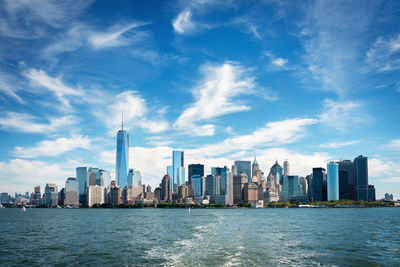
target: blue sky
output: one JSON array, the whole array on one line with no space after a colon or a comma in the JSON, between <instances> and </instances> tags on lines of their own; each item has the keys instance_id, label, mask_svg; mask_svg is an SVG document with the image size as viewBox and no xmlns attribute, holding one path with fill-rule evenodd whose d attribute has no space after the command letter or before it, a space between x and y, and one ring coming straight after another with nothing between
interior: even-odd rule
<instances>
[{"instance_id":1,"label":"blue sky","mask_svg":"<svg viewBox=\"0 0 400 267\"><path fill-rule=\"evenodd\" d=\"M311 173L313 167L325 167L330 160L353 159L359 155L369 156L369 182L375 185L378 199L387 191L400 199L400 27L400 1L219 1L209 0L187 1L10 1L0 1L0 191L15 192L33 191L33 185L54 182L62 188L68 176L75 176L75 167L84 165L108 168L114 177L116 132L121 124L121 112L124 112L124 124L130 135L130 166L141 170L144 183L157 186L171 160L172 149L185 150L185 164L204 163L208 173L211 166L231 166L234 160L257 158L262 170L266 173L275 161L290 160L292 173L304 176Z\"/></svg>"}]
</instances>

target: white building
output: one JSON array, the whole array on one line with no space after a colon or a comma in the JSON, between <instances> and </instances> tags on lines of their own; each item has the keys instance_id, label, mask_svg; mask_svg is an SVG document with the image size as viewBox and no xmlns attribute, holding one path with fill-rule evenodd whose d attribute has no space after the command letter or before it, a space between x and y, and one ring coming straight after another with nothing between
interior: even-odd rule
<instances>
[{"instance_id":1,"label":"white building","mask_svg":"<svg viewBox=\"0 0 400 267\"><path fill-rule=\"evenodd\" d=\"M90 185L88 189L88 206L91 207L95 204L103 204L104 202L104 188L103 186L95 185Z\"/></svg>"}]
</instances>

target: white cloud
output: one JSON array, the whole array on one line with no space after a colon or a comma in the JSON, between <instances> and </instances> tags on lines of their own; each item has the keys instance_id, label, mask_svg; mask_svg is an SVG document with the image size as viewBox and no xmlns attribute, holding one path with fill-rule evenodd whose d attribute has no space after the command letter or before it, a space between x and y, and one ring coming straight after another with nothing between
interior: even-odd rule
<instances>
[{"instance_id":1,"label":"white cloud","mask_svg":"<svg viewBox=\"0 0 400 267\"><path fill-rule=\"evenodd\" d=\"M392 150L396 150L400 151L400 139L393 139L395 140L391 140L386 146L385 144L385 148Z\"/></svg>"},{"instance_id":2,"label":"white cloud","mask_svg":"<svg viewBox=\"0 0 400 267\"><path fill-rule=\"evenodd\" d=\"M367 51L365 61L372 69L376 71L381 72L396 70L400 70L400 33L396 37L387 39L382 37L377 38L377 40L372 44L371 48Z\"/></svg>"},{"instance_id":3,"label":"white cloud","mask_svg":"<svg viewBox=\"0 0 400 267\"><path fill-rule=\"evenodd\" d=\"M93 1L89 0L67 1L58 1L54 0L44 1L37 0L27 1L21 1L7 0L2 3L1 8L3 12L0 18L0 34L8 37L17 38L36 38L42 35L46 32L48 27L58 28L63 27L88 7Z\"/></svg>"},{"instance_id":4,"label":"white cloud","mask_svg":"<svg viewBox=\"0 0 400 267\"><path fill-rule=\"evenodd\" d=\"M105 123L106 127L110 129L109 133L112 135L121 128L122 112L124 119L124 128L129 129L136 127L142 128L143 129L150 133L155 133L164 131L169 128L169 123L161 117L149 118L149 114L151 114L145 99L141 97L137 91L126 91L116 95L110 94L106 92L98 92L96 93L102 97L90 101L95 101L93 104L94 108L92 110L93 114L101 121ZM96 101L102 101L97 104ZM110 99L114 100L110 103Z\"/></svg>"},{"instance_id":5,"label":"white cloud","mask_svg":"<svg viewBox=\"0 0 400 267\"><path fill-rule=\"evenodd\" d=\"M270 62L276 66L281 67L282 67L286 65L288 61L289 60L281 58L277 58L271 61L273 62Z\"/></svg>"},{"instance_id":6,"label":"white cloud","mask_svg":"<svg viewBox=\"0 0 400 267\"><path fill-rule=\"evenodd\" d=\"M360 60L362 48L364 45L364 37L369 29L371 24L375 23L380 9L380 2L361 2L319 1L315 2L305 3L299 6L305 15L304 21L300 22L301 27L303 28L300 37L303 42L305 53L302 58L307 67L307 73L303 73L304 82L310 85L309 74L311 74L313 80L318 83L313 87L318 90L334 91L338 96L344 96L350 90L354 90L362 77L354 74L357 70L361 70L364 65Z\"/></svg>"},{"instance_id":7,"label":"white cloud","mask_svg":"<svg viewBox=\"0 0 400 267\"><path fill-rule=\"evenodd\" d=\"M190 9L186 9L179 13L178 15L174 20L172 23L175 31L176 32L180 34L182 34L190 32L194 29L194 25L191 19L192 14Z\"/></svg>"},{"instance_id":8,"label":"white cloud","mask_svg":"<svg viewBox=\"0 0 400 267\"><path fill-rule=\"evenodd\" d=\"M233 22L233 24L237 26L242 32L253 35L256 38L260 40L261 40L261 37L258 31L256 24L253 23L248 17L244 16L243 17L239 17L234 19Z\"/></svg>"},{"instance_id":9,"label":"white cloud","mask_svg":"<svg viewBox=\"0 0 400 267\"><path fill-rule=\"evenodd\" d=\"M388 177L390 178L385 178L380 180L380 182L385 183L400 183L400 177Z\"/></svg>"},{"instance_id":10,"label":"white cloud","mask_svg":"<svg viewBox=\"0 0 400 267\"><path fill-rule=\"evenodd\" d=\"M303 118L291 119L280 121L267 123L265 126L256 130L250 134L233 137L228 138L221 142L220 143L205 145L197 149L187 150L187 154L198 154L207 157L212 157L229 153L233 153L241 150L250 151L257 149L261 149L265 147L272 147L292 143L305 135L306 127L317 123L317 119Z\"/></svg>"},{"instance_id":11,"label":"white cloud","mask_svg":"<svg viewBox=\"0 0 400 267\"><path fill-rule=\"evenodd\" d=\"M318 147L325 148L331 148L333 149L351 145L356 144L360 142L359 140L354 140L356 141L339 142L334 142L322 144Z\"/></svg>"},{"instance_id":12,"label":"white cloud","mask_svg":"<svg viewBox=\"0 0 400 267\"><path fill-rule=\"evenodd\" d=\"M66 110L71 108L70 102L71 98L76 101L81 101L81 97L85 94L79 89L73 88L65 84L61 81L61 77L51 77L43 70L30 69L23 73L30 81L32 86L44 88L53 94Z\"/></svg>"},{"instance_id":13,"label":"white cloud","mask_svg":"<svg viewBox=\"0 0 400 267\"><path fill-rule=\"evenodd\" d=\"M195 102L189 105L178 118L174 125L176 129L184 131L187 133L200 136L208 136L214 134L215 128L214 124L208 124L198 125L198 124L223 115L238 112L250 110L252 108L245 104L243 100L239 100L238 97L243 95L256 94L254 78L247 74L248 71L237 64L228 62L218 66L205 65L201 68L204 78L197 87L192 90L195 100Z\"/></svg>"},{"instance_id":14,"label":"white cloud","mask_svg":"<svg viewBox=\"0 0 400 267\"><path fill-rule=\"evenodd\" d=\"M288 59L279 57L277 57L272 53L268 51L264 51L263 54L263 56L265 56L269 59L270 63L268 67L268 71L291 70L291 67L288 66Z\"/></svg>"},{"instance_id":15,"label":"white cloud","mask_svg":"<svg viewBox=\"0 0 400 267\"><path fill-rule=\"evenodd\" d=\"M320 116L320 121L326 125L332 128L343 131L347 129L349 125L362 124L368 124L372 123L372 119L369 115L365 113L363 105L361 102L359 102L348 100L340 100L336 101L329 99L325 99L323 106L323 111Z\"/></svg>"},{"instance_id":16,"label":"white cloud","mask_svg":"<svg viewBox=\"0 0 400 267\"><path fill-rule=\"evenodd\" d=\"M89 149L91 144L91 140L85 136L74 136L70 138L61 137L55 140L44 140L39 142L33 147L24 147L16 146L14 150L14 154L16 157L27 158L35 158L43 156L57 156L64 153L64 152L73 151L79 148L85 149Z\"/></svg>"},{"instance_id":17,"label":"white cloud","mask_svg":"<svg viewBox=\"0 0 400 267\"><path fill-rule=\"evenodd\" d=\"M2 190L7 190L8 192L12 192L21 190L26 191L33 191L33 187L38 184L43 186L47 183L56 183L59 187L64 187L67 178L75 176L75 167L65 165L65 164L50 163L42 161L21 159L13 159L8 162L0 162L0 182L2 185Z\"/></svg>"},{"instance_id":18,"label":"white cloud","mask_svg":"<svg viewBox=\"0 0 400 267\"><path fill-rule=\"evenodd\" d=\"M91 44L94 48L99 49L111 47L116 47L129 45L135 42L143 41L147 36L146 32L138 31L133 30L137 28L149 24L144 22L134 22L136 23L123 24L119 24L115 25L110 28L105 32L94 32L90 34L89 40Z\"/></svg>"},{"instance_id":19,"label":"white cloud","mask_svg":"<svg viewBox=\"0 0 400 267\"><path fill-rule=\"evenodd\" d=\"M12 98L21 104L24 104L24 102L22 98L15 93L15 87L9 85L9 83L7 77L0 72L0 93L2 93Z\"/></svg>"},{"instance_id":20,"label":"white cloud","mask_svg":"<svg viewBox=\"0 0 400 267\"><path fill-rule=\"evenodd\" d=\"M66 127L75 123L79 120L71 115L59 117L50 117L46 118L46 122L38 122L43 120L43 118L36 117L29 114L12 112L8 112L3 114L0 118L0 126L3 130L10 131L15 131L29 133L48 133L60 131Z\"/></svg>"}]
</instances>

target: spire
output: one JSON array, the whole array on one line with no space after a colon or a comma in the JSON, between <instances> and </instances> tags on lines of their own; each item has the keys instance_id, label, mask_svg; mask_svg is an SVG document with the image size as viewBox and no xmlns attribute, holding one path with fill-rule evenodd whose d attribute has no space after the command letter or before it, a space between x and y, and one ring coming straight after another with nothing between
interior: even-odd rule
<instances>
[{"instance_id":1,"label":"spire","mask_svg":"<svg viewBox=\"0 0 400 267\"><path fill-rule=\"evenodd\" d=\"M256 161L256 156L254 156L254 158L253 165L257 165L256 164L258 165L257 159Z\"/></svg>"},{"instance_id":2,"label":"spire","mask_svg":"<svg viewBox=\"0 0 400 267\"><path fill-rule=\"evenodd\" d=\"M123 131L123 110L122 112L122 124L121 125Z\"/></svg>"}]
</instances>

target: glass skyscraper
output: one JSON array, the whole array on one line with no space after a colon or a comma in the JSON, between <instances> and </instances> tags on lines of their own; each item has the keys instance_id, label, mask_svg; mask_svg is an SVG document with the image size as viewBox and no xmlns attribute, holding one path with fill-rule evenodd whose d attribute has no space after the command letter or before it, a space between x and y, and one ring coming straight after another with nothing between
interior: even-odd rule
<instances>
[{"instance_id":1,"label":"glass skyscraper","mask_svg":"<svg viewBox=\"0 0 400 267\"><path fill-rule=\"evenodd\" d=\"M248 182L251 182L251 177L252 179L251 172L251 162L249 161L235 161L234 164L237 168L237 174L240 175L242 173L246 173L248 178Z\"/></svg>"},{"instance_id":2,"label":"glass skyscraper","mask_svg":"<svg viewBox=\"0 0 400 267\"><path fill-rule=\"evenodd\" d=\"M76 176L79 186L79 202L82 203L86 203L87 201L87 195L88 179L89 175L88 168L86 167L77 167L76 170Z\"/></svg>"},{"instance_id":3,"label":"glass skyscraper","mask_svg":"<svg viewBox=\"0 0 400 267\"><path fill-rule=\"evenodd\" d=\"M339 167L337 163L331 162L327 164L327 199L328 201L335 200L339 200Z\"/></svg>"},{"instance_id":4,"label":"glass skyscraper","mask_svg":"<svg viewBox=\"0 0 400 267\"><path fill-rule=\"evenodd\" d=\"M173 151L173 172L172 183L173 187L172 188L174 192L177 192L178 188L178 186L185 183L185 177L184 158L184 152L182 151Z\"/></svg>"},{"instance_id":5,"label":"glass skyscraper","mask_svg":"<svg viewBox=\"0 0 400 267\"><path fill-rule=\"evenodd\" d=\"M122 124L122 129L118 131L117 136L116 162L116 168L115 175L116 181L119 186L123 188L127 183L127 179L129 164L129 135L124 129L123 131L123 126Z\"/></svg>"},{"instance_id":6,"label":"glass skyscraper","mask_svg":"<svg viewBox=\"0 0 400 267\"><path fill-rule=\"evenodd\" d=\"M279 165L277 161L276 161L274 165L270 168L270 173L274 176L274 180L276 185L282 183L283 168Z\"/></svg>"},{"instance_id":7,"label":"glass skyscraper","mask_svg":"<svg viewBox=\"0 0 400 267\"><path fill-rule=\"evenodd\" d=\"M191 186L193 190L193 193L194 197L198 197L202 196L202 180L200 175L196 175L196 174L191 176Z\"/></svg>"}]
</instances>

